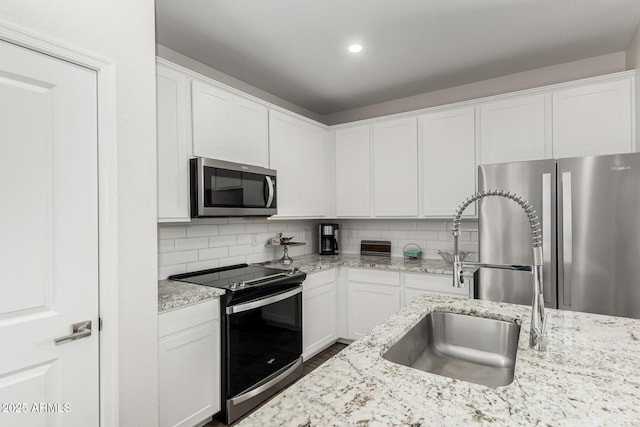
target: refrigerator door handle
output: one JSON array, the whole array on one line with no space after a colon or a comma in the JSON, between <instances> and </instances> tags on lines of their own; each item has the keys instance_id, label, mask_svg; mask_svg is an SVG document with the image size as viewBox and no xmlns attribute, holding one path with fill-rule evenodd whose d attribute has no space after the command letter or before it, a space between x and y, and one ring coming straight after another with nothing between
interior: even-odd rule
<instances>
[{"instance_id":1,"label":"refrigerator door handle","mask_svg":"<svg viewBox=\"0 0 640 427\"><path fill-rule=\"evenodd\" d=\"M551 208L552 204L551 199L551 173L542 173L542 237L543 257L544 273L543 282L545 299L545 303L549 304L553 303L547 298L553 294L551 294L552 290L551 275L551 226L552 222L551 217Z\"/></svg>"},{"instance_id":2,"label":"refrigerator door handle","mask_svg":"<svg viewBox=\"0 0 640 427\"><path fill-rule=\"evenodd\" d=\"M572 283L571 279L572 249L572 195L571 172L562 172L562 237L563 259L562 264L563 274L563 303L567 306L571 306L571 293Z\"/></svg>"}]
</instances>

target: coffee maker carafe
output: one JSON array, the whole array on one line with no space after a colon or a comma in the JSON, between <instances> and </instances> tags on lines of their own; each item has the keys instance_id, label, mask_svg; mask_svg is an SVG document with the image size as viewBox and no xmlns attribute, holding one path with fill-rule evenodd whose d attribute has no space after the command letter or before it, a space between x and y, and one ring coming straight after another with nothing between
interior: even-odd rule
<instances>
[{"instance_id":1,"label":"coffee maker carafe","mask_svg":"<svg viewBox=\"0 0 640 427\"><path fill-rule=\"evenodd\" d=\"M338 233L339 225L337 224L331 224L325 223L319 225L319 255L335 255L339 253L338 241L339 239Z\"/></svg>"}]
</instances>

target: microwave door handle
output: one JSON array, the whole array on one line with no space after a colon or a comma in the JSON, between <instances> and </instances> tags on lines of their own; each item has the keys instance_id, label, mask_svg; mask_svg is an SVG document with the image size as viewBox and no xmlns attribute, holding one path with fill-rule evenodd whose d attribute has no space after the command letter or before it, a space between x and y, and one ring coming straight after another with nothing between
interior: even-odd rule
<instances>
[{"instance_id":1,"label":"microwave door handle","mask_svg":"<svg viewBox=\"0 0 640 427\"><path fill-rule=\"evenodd\" d=\"M267 185L269 191L268 192L268 196L265 208L270 208L272 204L274 196L274 187L272 178L269 176L265 176L265 181Z\"/></svg>"}]
</instances>

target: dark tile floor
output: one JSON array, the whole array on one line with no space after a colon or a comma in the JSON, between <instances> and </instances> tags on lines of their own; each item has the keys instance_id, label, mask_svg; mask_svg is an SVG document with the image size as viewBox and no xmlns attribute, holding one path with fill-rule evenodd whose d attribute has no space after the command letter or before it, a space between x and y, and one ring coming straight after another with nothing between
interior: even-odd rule
<instances>
[{"instance_id":1,"label":"dark tile floor","mask_svg":"<svg viewBox=\"0 0 640 427\"><path fill-rule=\"evenodd\" d=\"M345 348L348 345L340 343L336 343L331 346L316 355L304 363L303 370L303 377L308 374ZM220 427L227 426L220 421L215 419L203 426L204 427ZM243 419L240 419L235 423L231 425L235 425Z\"/></svg>"}]
</instances>

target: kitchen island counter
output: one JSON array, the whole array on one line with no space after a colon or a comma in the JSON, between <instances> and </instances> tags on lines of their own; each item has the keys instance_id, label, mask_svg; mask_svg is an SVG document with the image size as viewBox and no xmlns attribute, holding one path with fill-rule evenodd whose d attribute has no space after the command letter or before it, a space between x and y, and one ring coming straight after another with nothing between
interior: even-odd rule
<instances>
[{"instance_id":1,"label":"kitchen island counter","mask_svg":"<svg viewBox=\"0 0 640 427\"><path fill-rule=\"evenodd\" d=\"M271 425L301 426L362 425L378 426L475 425L638 425L640 418L640 320L548 309L548 351L538 352L528 348L530 317L530 307L510 304L424 295L395 314L365 337L355 342L244 420L240 425L245 427ZM447 311L493 318L521 323L513 382L507 386L492 388L419 371L384 360L381 355L430 311Z\"/></svg>"}]
</instances>

